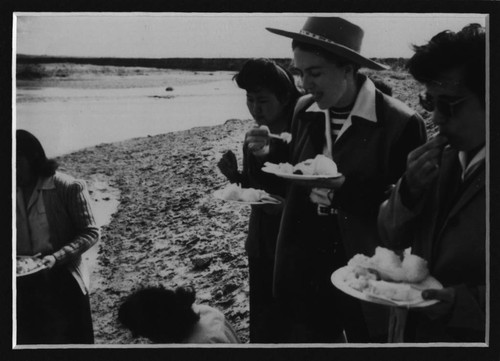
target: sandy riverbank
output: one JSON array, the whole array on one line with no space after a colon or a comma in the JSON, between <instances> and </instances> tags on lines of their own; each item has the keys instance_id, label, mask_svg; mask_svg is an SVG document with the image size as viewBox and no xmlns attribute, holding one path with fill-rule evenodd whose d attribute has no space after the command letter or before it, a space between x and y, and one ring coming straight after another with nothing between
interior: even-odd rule
<instances>
[{"instance_id":1,"label":"sandy riverbank","mask_svg":"<svg viewBox=\"0 0 500 361\"><path fill-rule=\"evenodd\" d=\"M133 290L143 286L160 284L171 287L190 284L197 290L198 302L210 304L224 312L244 342L248 340L248 297L247 262L243 246L246 235L249 208L216 200L212 196L213 191L225 185L226 181L215 166L224 150L230 149L240 156L244 132L252 125L250 121L231 120L221 126L207 127L96 146L58 158L61 164L60 170L86 180L93 199L99 224L110 222L103 226L101 243L86 254L93 266L91 296L96 342L100 344L121 344L144 343L144 339L132 339L130 333L120 327L116 320L118 307L122 299ZM202 266L195 266L194 259L203 259Z\"/></svg>"}]
</instances>

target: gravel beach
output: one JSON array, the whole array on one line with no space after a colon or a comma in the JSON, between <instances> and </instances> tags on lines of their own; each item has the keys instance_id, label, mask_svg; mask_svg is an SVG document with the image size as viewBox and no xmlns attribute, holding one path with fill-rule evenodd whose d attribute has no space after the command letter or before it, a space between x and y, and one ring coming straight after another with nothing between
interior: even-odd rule
<instances>
[{"instance_id":1,"label":"gravel beach","mask_svg":"<svg viewBox=\"0 0 500 361\"><path fill-rule=\"evenodd\" d=\"M247 261L243 247L247 232L247 224L250 208L232 203L225 203L212 197L212 192L228 184L215 165L222 154L228 148L240 156L244 133L253 123L248 120L229 120L221 126L194 128L190 130L100 145L57 158L61 165L59 170L86 180L93 200L98 223L103 224L101 241L86 254L92 269L91 302L97 344L126 344L147 343L147 339L133 339L128 331L121 327L117 321L117 311L120 303L131 291L148 285L163 285L167 287L190 285L196 289L198 303L209 304L221 310L234 326L243 342L248 342L248 300Z\"/></svg>"}]
</instances>

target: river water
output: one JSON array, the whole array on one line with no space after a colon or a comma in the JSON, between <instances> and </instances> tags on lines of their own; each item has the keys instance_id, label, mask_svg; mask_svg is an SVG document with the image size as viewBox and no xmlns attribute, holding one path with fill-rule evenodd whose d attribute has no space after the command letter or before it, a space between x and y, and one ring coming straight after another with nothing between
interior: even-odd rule
<instances>
[{"instance_id":1,"label":"river water","mask_svg":"<svg viewBox=\"0 0 500 361\"><path fill-rule=\"evenodd\" d=\"M19 81L16 88L15 125L16 129L26 129L38 137L45 149L48 157L57 156L94 145L188 129L199 126L210 126L224 123L228 119L246 119L250 118L245 102L244 92L232 81L233 72L200 72L169 70L161 72L156 70L150 74L142 72L139 76L129 72L119 76L114 73L110 75L105 72L67 79L52 79L41 81Z\"/></svg>"}]
</instances>

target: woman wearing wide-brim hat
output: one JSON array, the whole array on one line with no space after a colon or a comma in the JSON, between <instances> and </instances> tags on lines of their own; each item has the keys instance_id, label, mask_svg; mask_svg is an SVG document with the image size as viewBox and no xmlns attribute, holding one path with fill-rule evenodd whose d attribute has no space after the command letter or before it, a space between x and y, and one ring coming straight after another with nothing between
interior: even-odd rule
<instances>
[{"instance_id":1,"label":"woman wearing wide-brim hat","mask_svg":"<svg viewBox=\"0 0 500 361\"><path fill-rule=\"evenodd\" d=\"M357 300L338 291L330 282L332 272L346 264L349 258L358 253L372 255L379 242L376 223L379 205L387 196L387 192L404 172L407 154L426 140L425 124L419 115L401 102L377 90L372 81L357 71L363 67L379 70L388 68L360 54L363 35L361 28L340 17L309 17L300 32L267 28L271 32L293 39L294 66L308 95L298 100L292 124L292 139L289 162L293 164L324 154L334 160L342 177L326 181L292 181L287 193L277 246L274 285L275 294L282 307L289 315L288 342L345 342L344 331L348 342L386 341L388 310L365 303L361 305Z\"/></svg>"}]
</instances>

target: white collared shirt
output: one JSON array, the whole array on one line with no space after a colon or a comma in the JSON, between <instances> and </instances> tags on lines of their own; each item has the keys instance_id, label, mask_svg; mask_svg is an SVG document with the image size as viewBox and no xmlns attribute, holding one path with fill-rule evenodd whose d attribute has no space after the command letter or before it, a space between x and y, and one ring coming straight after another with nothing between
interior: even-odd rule
<instances>
[{"instance_id":1,"label":"white collared shirt","mask_svg":"<svg viewBox=\"0 0 500 361\"><path fill-rule=\"evenodd\" d=\"M52 177L47 178L39 178L26 208L23 193L20 187L16 187L16 201L17 251L17 255L33 255L39 253L49 253L53 248L50 242L50 231L45 209L42 193L42 189L52 189L54 186Z\"/></svg>"}]
</instances>

